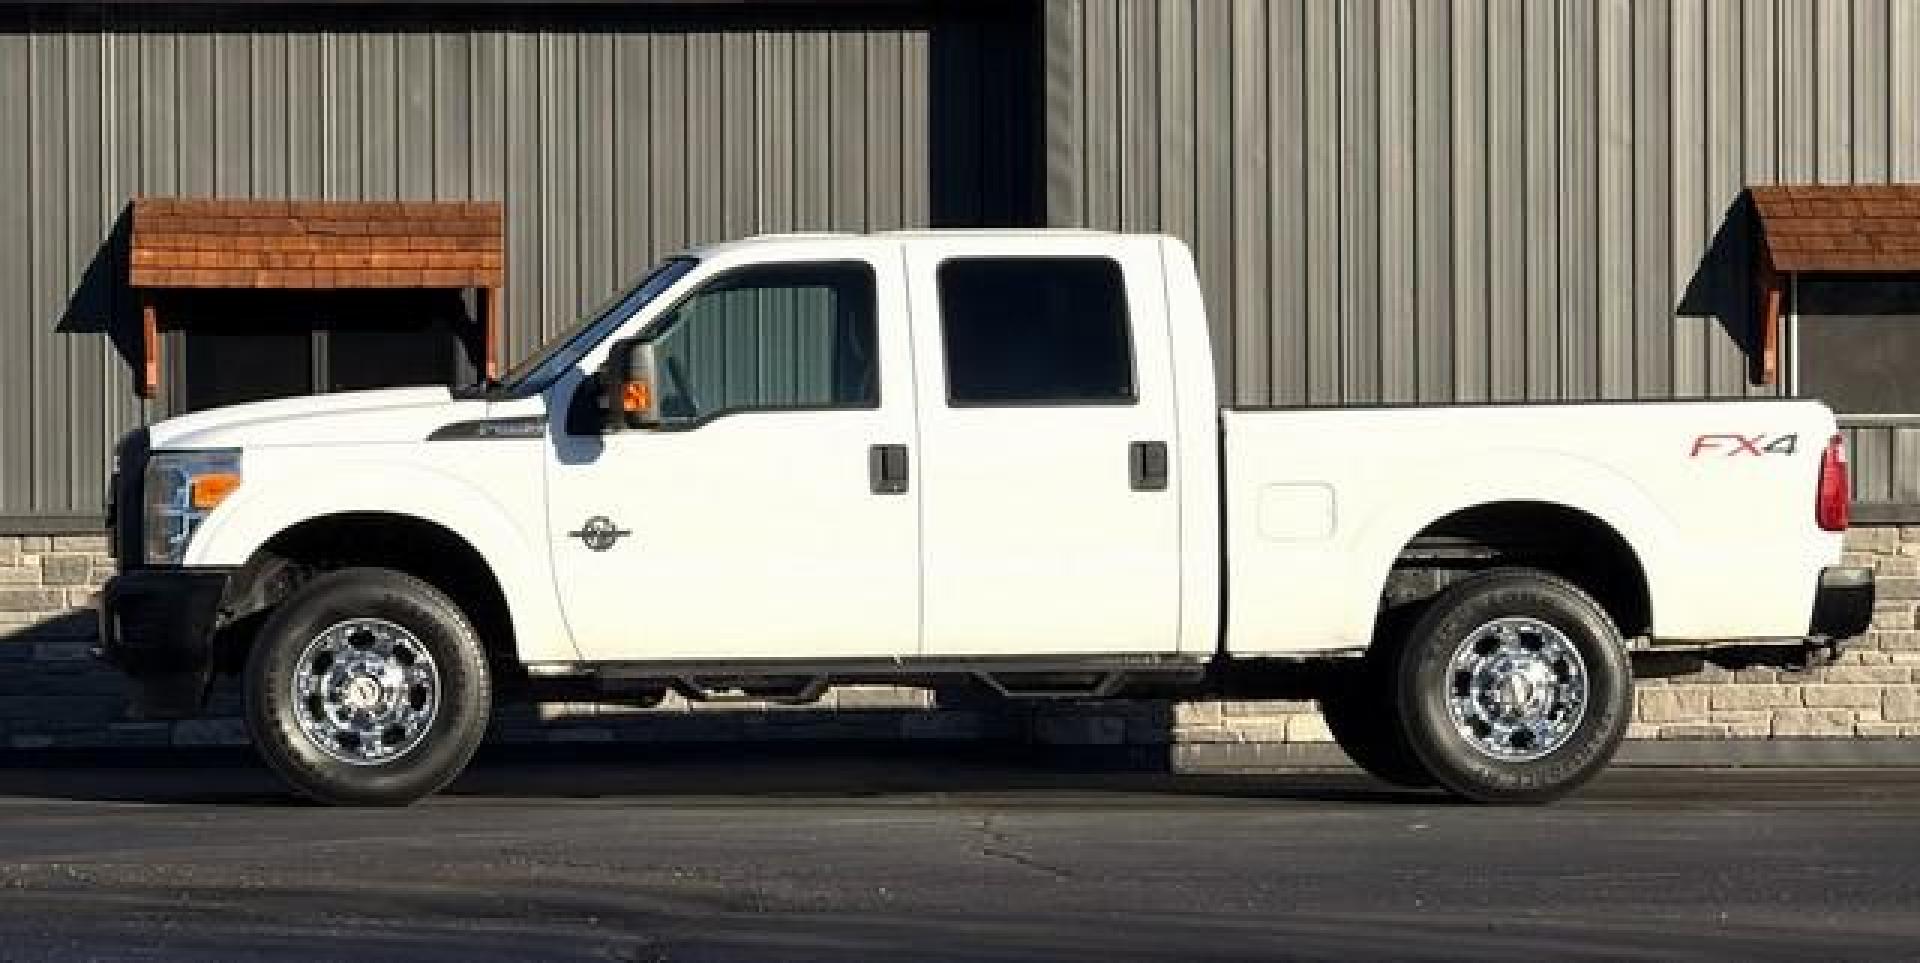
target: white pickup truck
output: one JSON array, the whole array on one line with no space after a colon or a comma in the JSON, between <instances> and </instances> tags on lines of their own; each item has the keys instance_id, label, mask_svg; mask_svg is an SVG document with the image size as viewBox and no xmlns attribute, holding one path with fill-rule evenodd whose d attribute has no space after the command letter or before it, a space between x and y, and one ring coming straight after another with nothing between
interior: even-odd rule
<instances>
[{"instance_id":1,"label":"white pickup truck","mask_svg":"<svg viewBox=\"0 0 1920 963\"><path fill-rule=\"evenodd\" d=\"M1829 410L1806 400L1221 410L1194 261L1177 239L1087 232L1000 231L756 237L675 256L496 382L464 389L404 388L273 401L191 414L134 431L120 444L110 516L121 569L102 597L102 654L133 678L137 707L155 717L196 713L215 674L239 674L254 744L294 789L325 802L405 804L447 785L481 743L495 696L559 687L609 700L751 698L808 701L836 683L975 684L1013 698L1250 693L1306 664L1345 659L1320 695L1338 741L1361 766L1386 779L1485 801L1542 801L1572 790L1608 763L1631 715L1630 647L1731 640L1805 643L1859 634L1873 607L1871 572L1838 566L1848 509L1845 461Z\"/></svg>"}]
</instances>

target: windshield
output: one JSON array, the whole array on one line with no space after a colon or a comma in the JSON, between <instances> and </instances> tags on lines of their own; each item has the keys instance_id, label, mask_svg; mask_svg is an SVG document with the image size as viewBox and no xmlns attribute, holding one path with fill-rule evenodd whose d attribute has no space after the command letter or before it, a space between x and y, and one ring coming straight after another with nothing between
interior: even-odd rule
<instances>
[{"instance_id":1,"label":"windshield","mask_svg":"<svg viewBox=\"0 0 1920 963\"><path fill-rule=\"evenodd\" d=\"M632 288L614 296L586 314L583 319L550 339L509 371L502 380L498 391L506 397L523 397L543 391L593 347L607 337L637 311L643 308L695 267L698 262L692 258L673 258L662 263Z\"/></svg>"}]
</instances>

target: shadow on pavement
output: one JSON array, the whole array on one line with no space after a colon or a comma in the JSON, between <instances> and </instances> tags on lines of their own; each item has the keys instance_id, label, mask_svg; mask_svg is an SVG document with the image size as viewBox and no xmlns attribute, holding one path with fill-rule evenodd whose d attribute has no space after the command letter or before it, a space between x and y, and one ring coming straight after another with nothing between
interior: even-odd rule
<instances>
[{"instance_id":1,"label":"shadow on pavement","mask_svg":"<svg viewBox=\"0 0 1920 963\"><path fill-rule=\"evenodd\" d=\"M777 801L841 801L869 803L890 797L981 796L1012 793L1063 796L1085 804L1102 796L1267 800L1428 805L1448 801L1439 793L1398 790L1351 771L1302 772L1266 775L1176 774L1135 764L1125 758L1045 747L851 745L705 745L488 747L442 797L468 800L699 799L751 805ZM0 796L81 801L258 806L302 805L246 749L191 752L37 754L0 761Z\"/></svg>"}]
</instances>

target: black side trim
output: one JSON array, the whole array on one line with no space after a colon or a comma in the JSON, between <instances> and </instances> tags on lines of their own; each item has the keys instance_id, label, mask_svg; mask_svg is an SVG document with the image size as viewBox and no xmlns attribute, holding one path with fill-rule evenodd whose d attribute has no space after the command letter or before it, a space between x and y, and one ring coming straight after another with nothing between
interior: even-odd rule
<instances>
[{"instance_id":1,"label":"black side trim","mask_svg":"<svg viewBox=\"0 0 1920 963\"><path fill-rule=\"evenodd\" d=\"M543 438L546 433L547 419L545 415L536 415L509 418L485 419L457 422L440 427L427 436L427 441Z\"/></svg>"}]
</instances>

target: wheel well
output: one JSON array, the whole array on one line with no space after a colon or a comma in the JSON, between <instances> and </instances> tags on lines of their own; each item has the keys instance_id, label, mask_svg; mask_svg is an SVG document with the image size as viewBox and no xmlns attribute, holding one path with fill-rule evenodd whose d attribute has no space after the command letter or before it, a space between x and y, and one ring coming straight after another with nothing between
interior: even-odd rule
<instances>
[{"instance_id":1,"label":"wheel well","mask_svg":"<svg viewBox=\"0 0 1920 963\"><path fill-rule=\"evenodd\" d=\"M1498 502L1461 510L1439 519L1414 536L1398 554L1382 597L1383 621L1439 593L1459 578L1494 567L1521 566L1542 569L1566 579L1593 596L1626 637L1645 635L1651 629L1651 610L1644 570L1630 545L1609 524L1585 512L1557 504L1538 502Z\"/></svg>"},{"instance_id":2,"label":"wheel well","mask_svg":"<svg viewBox=\"0 0 1920 963\"><path fill-rule=\"evenodd\" d=\"M449 596L470 620L486 648L498 679L518 665L509 609L500 584L483 557L461 536L438 524L407 515L365 512L336 514L305 520L273 537L257 551L236 576L229 592L221 662L228 671L239 670L255 631L271 609L317 573L352 567L375 567L401 571L427 582Z\"/></svg>"}]
</instances>

